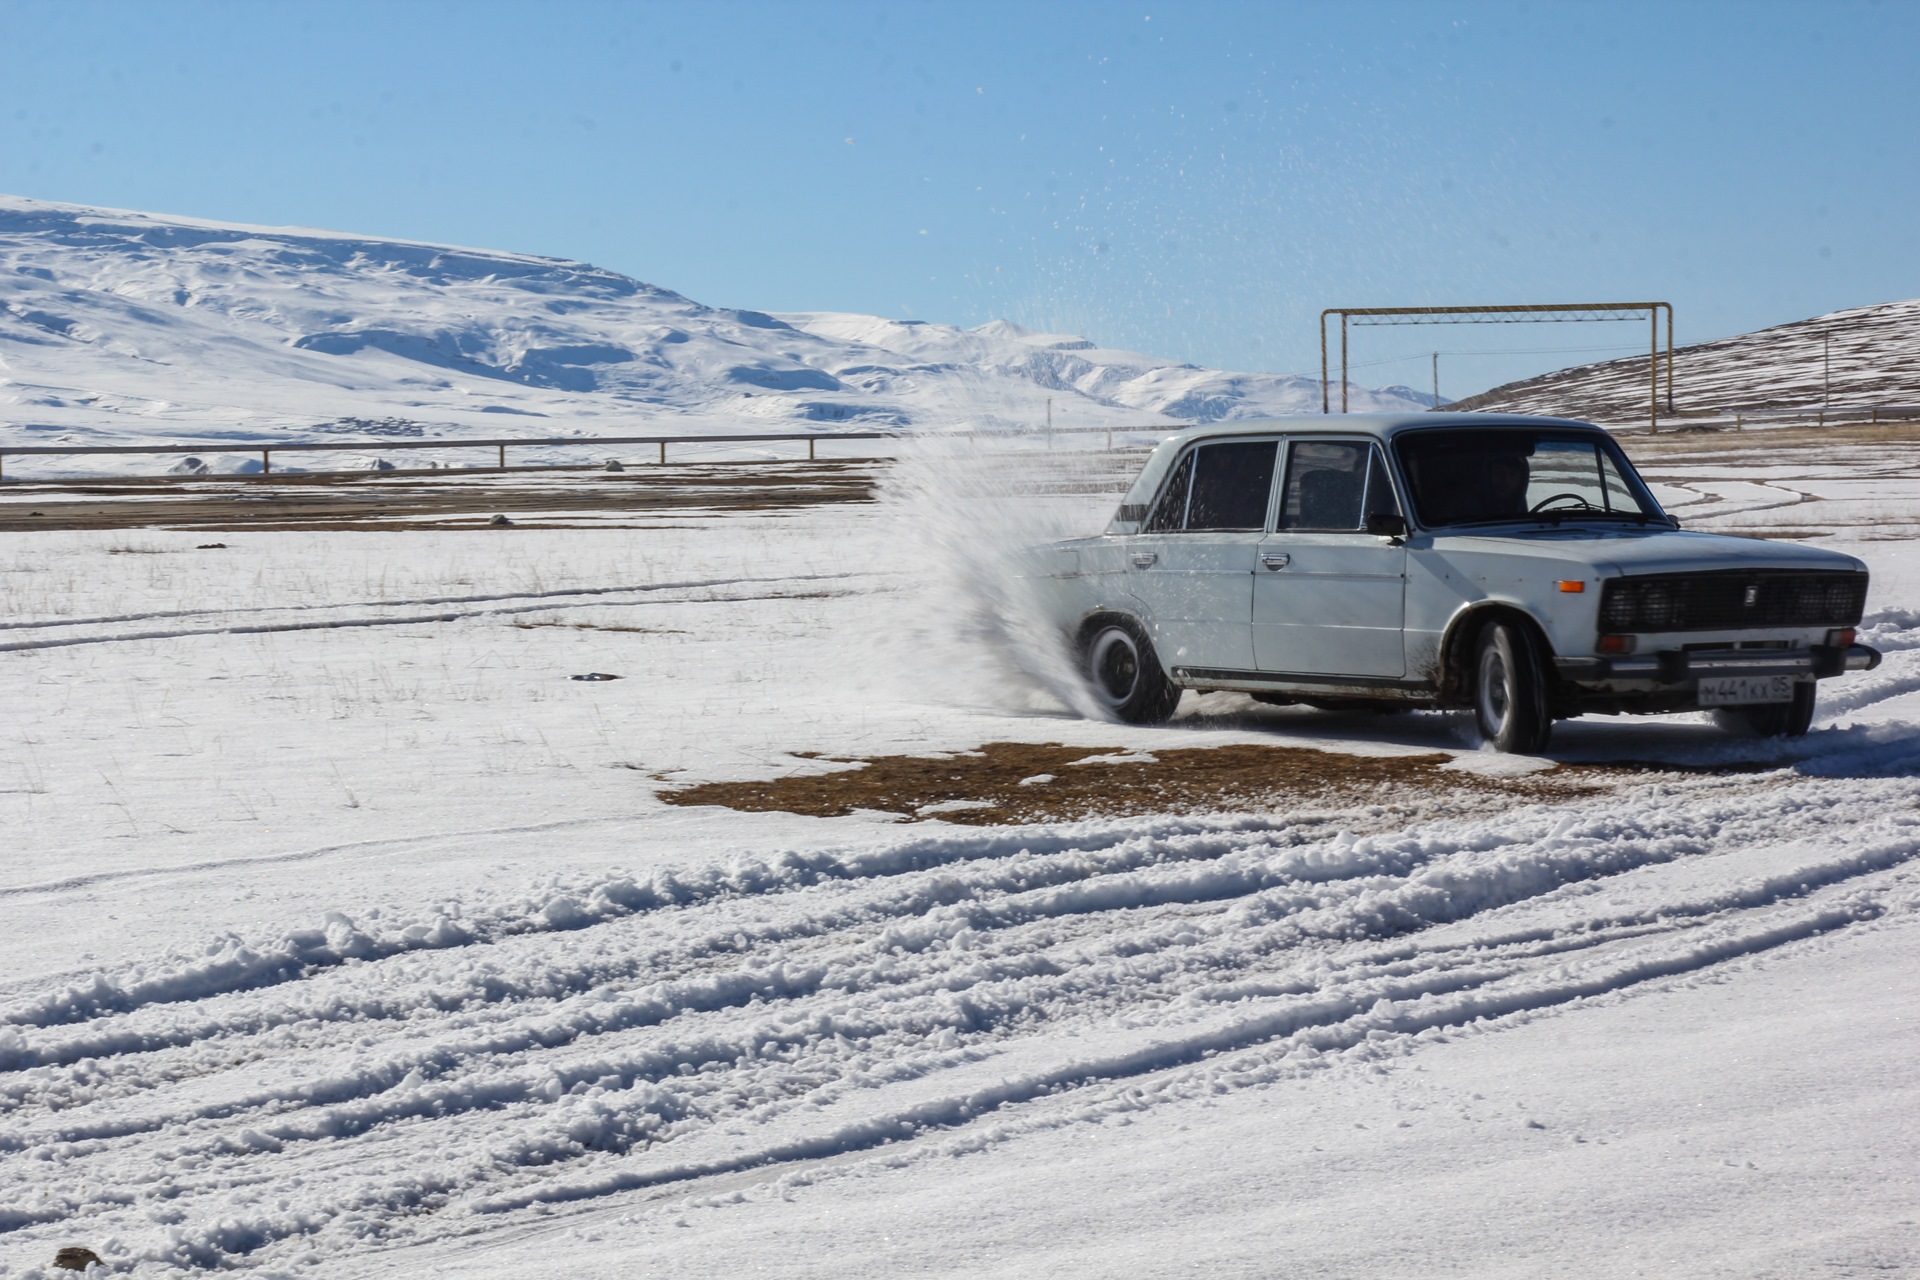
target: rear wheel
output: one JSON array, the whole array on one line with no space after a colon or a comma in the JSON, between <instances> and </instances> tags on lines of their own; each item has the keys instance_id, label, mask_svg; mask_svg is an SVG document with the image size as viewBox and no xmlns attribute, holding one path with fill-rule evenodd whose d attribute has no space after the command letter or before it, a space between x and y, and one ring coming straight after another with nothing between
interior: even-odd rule
<instances>
[{"instance_id":1,"label":"rear wheel","mask_svg":"<svg viewBox=\"0 0 1920 1280\"><path fill-rule=\"evenodd\" d=\"M1097 701L1117 718L1128 723L1149 724L1164 722L1177 706L1181 690L1164 674L1149 638L1137 622L1129 618L1111 618L1089 629L1082 646L1082 670Z\"/></svg>"},{"instance_id":2,"label":"rear wheel","mask_svg":"<svg viewBox=\"0 0 1920 1280\"><path fill-rule=\"evenodd\" d=\"M1473 697L1476 720L1483 738L1501 752L1532 754L1544 748L1550 736L1552 721L1548 710L1544 668L1539 648L1525 628L1511 622L1491 622L1481 631L1476 644Z\"/></svg>"},{"instance_id":3,"label":"rear wheel","mask_svg":"<svg viewBox=\"0 0 1920 1280\"><path fill-rule=\"evenodd\" d=\"M1759 737L1803 737L1810 729L1816 697L1816 686L1814 681L1799 681L1794 684L1792 701L1785 703L1774 703L1720 708L1715 717L1725 728Z\"/></svg>"}]
</instances>

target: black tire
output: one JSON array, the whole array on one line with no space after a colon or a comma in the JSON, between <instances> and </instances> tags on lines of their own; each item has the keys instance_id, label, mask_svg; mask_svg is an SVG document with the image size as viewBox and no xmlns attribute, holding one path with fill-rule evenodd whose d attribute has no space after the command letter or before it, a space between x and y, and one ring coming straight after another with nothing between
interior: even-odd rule
<instances>
[{"instance_id":1,"label":"black tire","mask_svg":"<svg viewBox=\"0 0 1920 1280\"><path fill-rule=\"evenodd\" d=\"M1547 745L1553 721L1549 712L1543 658L1528 629L1514 623L1496 621L1484 627L1477 638L1472 673L1473 704L1478 727L1484 739L1502 753L1535 754Z\"/></svg>"},{"instance_id":2,"label":"black tire","mask_svg":"<svg viewBox=\"0 0 1920 1280\"><path fill-rule=\"evenodd\" d=\"M1719 708L1715 717L1722 725L1736 732L1759 737L1802 737L1809 731L1816 701L1816 686L1814 681L1799 681L1794 684L1793 697L1790 702Z\"/></svg>"},{"instance_id":3,"label":"black tire","mask_svg":"<svg viewBox=\"0 0 1920 1280\"><path fill-rule=\"evenodd\" d=\"M1117 719L1134 724L1159 724L1170 717L1182 692L1166 675L1143 628L1134 619L1118 616L1101 620L1088 628L1082 640L1080 668L1096 701Z\"/></svg>"}]
</instances>

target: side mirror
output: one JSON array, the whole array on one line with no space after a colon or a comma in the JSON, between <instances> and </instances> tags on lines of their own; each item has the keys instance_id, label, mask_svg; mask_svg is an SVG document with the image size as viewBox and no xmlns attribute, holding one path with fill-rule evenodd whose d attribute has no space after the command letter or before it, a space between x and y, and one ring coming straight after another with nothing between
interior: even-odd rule
<instances>
[{"instance_id":1,"label":"side mirror","mask_svg":"<svg viewBox=\"0 0 1920 1280\"><path fill-rule=\"evenodd\" d=\"M1397 542L1405 537L1408 531L1408 527L1403 516L1396 512L1374 512L1368 514L1365 521L1365 531L1370 534L1389 538Z\"/></svg>"}]
</instances>

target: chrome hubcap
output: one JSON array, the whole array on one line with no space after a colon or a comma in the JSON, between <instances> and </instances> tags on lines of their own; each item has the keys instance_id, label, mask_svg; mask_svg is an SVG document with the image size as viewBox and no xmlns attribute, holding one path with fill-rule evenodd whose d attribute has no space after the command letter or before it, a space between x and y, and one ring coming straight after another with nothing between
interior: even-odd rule
<instances>
[{"instance_id":1,"label":"chrome hubcap","mask_svg":"<svg viewBox=\"0 0 1920 1280\"><path fill-rule=\"evenodd\" d=\"M1479 707L1484 725L1491 729L1504 725L1510 705L1507 667L1499 648L1495 646L1488 646L1481 656L1477 692Z\"/></svg>"},{"instance_id":2,"label":"chrome hubcap","mask_svg":"<svg viewBox=\"0 0 1920 1280\"><path fill-rule=\"evenodd\" d=\"M1109 628L1096 635L1089 649L1088 670L1094 690L1108 705L1117 707L1125 703L1132 694L1139 678L1139 654L1133 638L1121 628Z\"/></svg>"}]
</instances>

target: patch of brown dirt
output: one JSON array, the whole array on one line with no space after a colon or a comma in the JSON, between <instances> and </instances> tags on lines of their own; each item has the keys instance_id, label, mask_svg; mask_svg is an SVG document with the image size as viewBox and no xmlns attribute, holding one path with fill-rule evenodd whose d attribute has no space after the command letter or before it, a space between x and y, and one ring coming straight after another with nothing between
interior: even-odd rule
<instances>
[{"instance_id":1,"label":"patch of brown dirt","mask_svg":"<svg viewBox=\"0 0 1920 1280\"><path fill-rule=\"evenodd\" d=\"M1537 776L1494 778L1438 768L1453 758L1447 755L1359 756L1294 747L1255 745L1155 750L1149 755L1114 748L1002 742L952 756L884 756L861 760L818 756L855 768L747 782L711 782L664 790L659 798L674 805L718 805L745 811L779 811L828 817L868 810L897 813L907 822L932 818L973 825L1051 822L1175 812L1258 810L1364 804L1396 805L1447 795L1485 798L1563 798L1592 794L1600 788Z\"/></svg>"}]
</instances>

